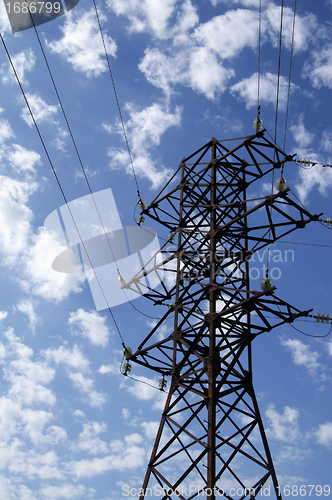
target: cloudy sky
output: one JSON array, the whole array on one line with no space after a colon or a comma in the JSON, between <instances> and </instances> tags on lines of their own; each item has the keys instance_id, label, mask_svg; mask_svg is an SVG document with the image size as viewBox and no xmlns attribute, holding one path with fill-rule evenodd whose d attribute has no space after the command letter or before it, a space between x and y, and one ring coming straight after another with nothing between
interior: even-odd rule
<instances>
[{"instance_id":1,"label":"cloudy sky","mask_svg":"<svg viewBox=\"0 0 332 500\"><path fill-rule=\"evenodd\" d=\"M97 312L88 282L83 274L56 273L51 262L65 249L44 226L45 218L65 204L2 45L0 49L0 274L0 361L1 365L0 436L0 500L39 500L72 499L111 500L122 498L123 485L140 488L163 407L164 394L149 386L123 377L120 372L121 341L108 311ZM257 108L258 37L259 0L108 0L97 5L142 197L148 202L153 199L184 158L214 137L220 140L252 134ZM332 420L331 405L332 373L332 339L312 339L287 325L258 339L254 347L254 382L280 485L331 485ZM133 225L133 212L138 198L92 0L82 0L70 13L37 28L93 193L111 187L122 225ZM293 162L284 172L289 186L311 212L331 217L332 169L321 166L332 161L331 99L332 79L331 0L298 2L286 147L287 152L317 161L312 169L302 169ZM3 2L0 6L0 29L68 202L86 196L89 192L34 31L12 34ZM314 309L314 313L332 313L330 299L332 234L320 224L311 224L275 247L278 295L300 309ZM262 0L260 99L263 126L274 136L280 17L280 2ZM294 1L285 0L284 12L277 142L283 147L290 59ZM126 344L135 349L155 323L126 303L114 307L113 312ZM330 326L298 321L294 326L310 335L325 335ZM158 378L134 365L132 375L157 387ZM159 314L143 296L134 302L138 309L151 317ZM263 184L256 195L266 195L271 187ZM171 323L165 324L163 334L171 333ZM257 258L253 265L260 269L261 263ZM252 287L259 288L260 275Z\"/></svg>"}]
</instances>

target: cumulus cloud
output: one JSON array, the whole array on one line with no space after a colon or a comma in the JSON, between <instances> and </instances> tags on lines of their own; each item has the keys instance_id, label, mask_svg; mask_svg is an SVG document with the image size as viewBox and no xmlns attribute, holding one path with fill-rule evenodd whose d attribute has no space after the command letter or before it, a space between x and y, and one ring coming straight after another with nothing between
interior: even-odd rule
<instances>
[{"instance_id":1,"label":"cumulus cloud","mask_svg":"<svg viewBox=\"0 0 332 500\"><path fill-rule=\"evenodd\" d=\"M8 313L4 311L0 311L0 321L1 321L7 317Z\"/></svg>"},{"instance_id":2,"label":"cumulus cloud","mask_svg":"<svg viewBox=\"0 0 332 500\"><path fill-rule=\"evenodd\" d=\"M28 316L29 324L30 328L34 333L35 331L36 326L41 324L42 322L41 318L36 314L34 309L35 303L32 299L24 299L17 304L17 309L24 314Z\"/></svg>"},{"instance_id":3,"label":"cumulus cloud","mask_svg":"<svg viewBox=\"0 0 332 500\"><path fill-rule=\"evenodd\" d=\"M1 5L0 3L0 32L2 33L7 32L12 33L12 31L9 20L5 5L3 2Z\"/></svg>"},{"instance_id":4,"label":"cumulus cloud","mask_svg":"<svg viewBox=\"0 0 332 500\"><path fill-rule=\"evenodd\" d=\"M165 0L162 2L156 2L152 0L108 0L107 3L108 8L113 10L117 16L126 16L129 22L128 29L129 33L138 33L147 32L152 34L155 38L164 40L169 38L173 38L174 34L182 32L182 33L196 25L198 18L196 9L192 4L190 0L186 0L178 6L178 0ZM176 19L174 24L175 12L176 14Z\"/></svg>"},{"instance_id":5,"label":"cumulus cloud","mask_svg":"<svg viewBox=\"0 0 332 500\"><path fill-rule=\"evenodd\" d=\"M31 48L28 48L15 55L11 56L11 59L21 83L26 83L25 73L33 71L36 61L36 57L34 53ZM0 70L0 74L2 74L2 81L4 84L11 83L17 83L17 81L11 66L9 62L2 65Z\"/></svg>"},{"instance_id":6,"label":"cumulus cloud","mask_svg":"<svg viewBox=\"0 0 332 500\"><path fill-rule=\"evenodd\" d=\"M307 14L303 16L297 12L295 27L294 40L294 51L306 50L310 42L313 38L318 26L317 20L314 14ZM281 6L269 3L263 13L263 30L270 38L275 47L279 47L280 33ZM292 8L284 6L283 13L283 35L282 39L283 43L287 49L291 49L292 40L293 24L294 12Z\"/></svg>"},{"instance_id":7,"label":"cumulus cloud","mask_svg":"<svg viewBox=\"0 0 332 500\"><path fill-rule=\"evenodd\" d=\"M65 298L71 293L79 293L82 289L80 285L85 281L84 275L74 274L58 273L52 269L52 263L55 257L66 249L58 240L58 236L54 232L48 231L44 228L39 228L38 232L31 236L31 241L22 258L22 264L24 264L20 281L21 286L24 291L40 296L48 300L54 300L58 303Z\"/></svg>"},{"instance_id":8,"label":"cumulus cloud","mask_svg":"<svg viewBox=\"0 0 332 500\"><path fill-rule=\"evenodd\" d=\"M303 76L309 79L313 87L319 89L324 86L332 89L332 44L325 45L321 47L317 50L314 50L309 58L305 64L303 70Z\"/></svg>"},{"instance_id":9,"label":"cumulus cloud","mask_svg":"<svg viewBox=\"0 0 332 500\"><path fill-rule=\"evenodd\" d=\"M136 433L125 437L124 441L118 440L112 441L110 445L112 454L101 458L96 457L90 460L72 461L66 465L69 472L77 478L87 477L88 478L105 473L106 472L112 470L128 471L130 469L138 468L144 465L146 460L146 451L144 446L138 446L143 440L139 434Z\"/></svg>"},{"instance_id":10,"label":"cumulus cloud","mask_svg":"<svg viewBox=\"0 0 332 500\"><path fill-rule=\"evenodd\" d=\"M36 174L36 165L39 165L41 162L41 158L39 154L32 150L29 150L24 147L17 144L13 144L7 155L8 160L11 166L16 172L23 173Z\"/></svg>"},{"instance_id":11,"label":"cumulus cloud","mask_svg":"<svg viewBox=\"0 0 332 500\"><path fill-rule=\"evenodd\" d=\"M4 369L4 379L10 383L10 388L8 394L11 398L15 402L29 406L37 404L52 406L55 404L56 399L53 393L44 385L49 383L55 377L55 371L46 364L41 362L32 360L33 350L22 343L19 338L15 336L12 328L9 328L5 333L8 340L8 353L15 358Z\"/></svg>"},{"instance_id":12,"label":"cumulus cloud","mask_svg":"<svg viewBox=\"0 0 332 500\"><path fill-rule=\"evenodd\" d=\"M329 130L324 130L322 136L322 138L320 142L320 148L329 153L332 153L332 132Z\"/></svg>"},{"instance_id":13,"label":"cumulus cloud","mask_svg":"<svg viewBox=\"0 0 332 500\"><path fill-rule=\"evenodd\" d=\"M274 405L271 404L266 411L265 414L270 423L270 427L267 429L267 433L272 437L279 440L288 442L288 443L296 441L300 435L298 424L299 412L295 409L285 406L283 414L279 414L275 409Z\"/></svg>"},{"instance_id":14,"label":"cumulus cloud","mask_svg":"<svg viewBox=\"0 0 332 500\"><path fill-rule=\"evenodd\" d=\"M252 49L256 49L258 42L257 13L246 9L238 9L226 12L224 15L218 16L205 23L200 25L195 31L194 38L198 43L203 45L207 49L216 53L223 59L230 59L236 56L244 48L248 46Z\"/></svg>"},{"instance_id":15,"label":"cumulus cloud","mask_svg":"<svg viewBox=\"0 0 332 500\"><path fill-rule=\"evenodd\" d=\"M75 484L75 485L68 483L64 483L63 485L59 486L46 485L39 489L40 494L42 495L43 499L48 500L55 500L62 499L73 500L77 498L81 498L86 494L86 489L83 485L79 485Z\"/></svg>"},{"instance_id":16,"label":"cumulus cloud","mask_svg":"<svg viewBox=\"0 0 332 500\"><path fill-rule=\"evenodd\" d=\"M107 426L104 422L100 423L94 421L90 421L83 424L83 431L79 435L79 437L77 441L71 445L71 448L76 451L86 451L90 454L108 453L109 449L108 444L104 441L97 435L104 432L107 430Z\"/></svg>"},{"instance_id":17,"label":"cumulus cloud","mask_svg":"<svg viewBox=\"0 0 332 500\"><path fill-rule=\"evenodd\" d=\"M332 187L332 169L321 169L317 168L307 169L303 169L299 168L298 176L299 180L296 185L296 189L302 202L305 203L311 191L317 187L319 192L323 197L327 197ZM313 161L315 155L312 155L311 158Z\"/></svg>"},{"instance_id":18,"label":"cumulus cloud","mask_svg":"<svg viewBox=\"0 0 332 500\"><path fill-rule=\"evenodd\" d=\"M131 379L129 382L130 386L125 382L121 384L121 387L125 387L128 392L139 401L148 401L153 400L153 404L152 409L159 410L163 410L167 396L166 392L157 391L156 388L158 388L158 379L150 379L146 377L142 376L135 376L137 380L133 382Z\"/></svg>"},{"instance_id":19,"label":"cumulus cloud","mask_svg":"<svg viewBox=\"0 0 332 500\"><path fill-rule=\"evenodd\" d=\"M14 134L8 120L4 119L0 119L0 143L2 143L8 139L14 137ZM2 108L0 108L0 114L5 110ZM1 155L0 158L1 160Z\"/></svg>"},{"instance_id":20,"label":"cumulus cloud","mask_svg":"<svg viewBox=\"0 0 332 500\"><path fill-rule=\"evenodd\" d=\"M326 378L324 374L324 366L317 361L320 356L316 351L310 349L310 347L299 340L295 339L288 339L286 340L281 340L282 345L286 346L291 352L292 358L295 364L299 366L303 366L307 369L309 373L313 378L317 378L318 376L323 380Z\"/></svg>"},{"instance_id":21,"label":"cumulus cloud","mask_svg":"<svg viewBox=\"0 0 332 500\"><path fill-rule=\"evenodd\" d=\"M162 89L168 98L172 95L174 86L179 84L191 88L196 92L205 95L208 99L213 99L218 95L226 90L228 81L236 74L233 69L225 68L215 52L204 46L198 45L189 40L186 47L173 47L162 52L157 48L150 48L146 49L144 56L139 65L139 69L143 72L148 81L157 87Z\"/></svg>"},{"instance_id":22,"label":"cumulus cloud","mask_svg":"<svg viewBox=\"0 0 332 500\"><path fill-rule=\"evenodd\" d=\"M329 421L324 424L319 425L319 427L316 433L317 442L327 447L331 447L332 445L332 422Z\"/></svg>"},{"instance_id":23,"label":"cumulus cloud","mask_svg":"<svg viewBox=\"0 0 332 500\"><path fill-rule=\"evenodd\" d=\"M246 109L257 106L257 91L258 73L254 73L250 78L245 78L231 87L230 92L234 95L238 94L242 100L246 101ZM277 74L273 74L269 72L260 75L260 102L263 103L275 105L277 96ZM281 75L279 85L279 100L278 105L280 109L284 109L286 106L288 90L288 80ZM291 84L291 92L298 88L295 84Z\"/></svg>"},{"instance_id":24,"label":"cumulus cloud","mask_svg":"<svg viewBox=\"0 0 332 500\"><path fill-rule=\"evenodd\" d=\"M26 93L26 97L35 119L38 125L39 124L44 121L54 123L56 123L53 116L57 113L58 107L53 105L49 104L38 95L34 94ZM30 127L34 126L30 113L26 106L24 101L24 107L22 111L21 115L24 120ZM23 101L23 98L20 100Z\"/></svg>"},{"instance_id":25,"label":"cumulus cloud","mask_svg":"<svg viewBox=\"0 0 332 500\"><path fill-rule=\"evenodd\" d=\"M6 176L0 176L0 251L3 255L7 264L12 264L16 259L18 254L22 253L26 248L29 237L31 233L31 223L33 216L32 211L26 205L29 196L37 190L38 185L34 182L16 180Z\"/></svg>"},{"instance_id":26,"label":"cumulus cloud","mask_svg":"<svg viewBox=\"0 0 332 500\"><path fill-rule=\"evenodd\" d=\"M51 360L57 364L63 363L68 367L77 369L82 372L88 371L90 362L76 344L72 349L61 346L57 349L53 348L49 348L41 352L46 358L47 360Z\"/></svg>"},{"instance_id":27,"label":"cumulus cloud","mask_svg":"<svg viewBox=\"0 0 332 500\"><path fill-rule=\"evenodd\" d=\"M159 104L154 104L149 107L143 109L139 109L132 104L128 103L125 108L130 117L126 124L128 136L134 152L134 164L136 173L141 176L147 177L151 182L153 188L156 188L164 183L171 174L170 170L160 165L156 166L156 161L153 160L150 150L155 146L160 144L162 135L171 127L180 125L182 109L176 106L174 114L168 112ZM132 170L127 151L120 149L110 148L107 155L111 158L110 168L125 168L128 174L132 174Z\"/></svg>"},{"instance_id":28,"label":"cumulus cloud","mask_svg":"<svg viewBox=\"0 0 332 500\"><path fill-rule=\"evenodd\" d=\"M58 41L46 42L51 51L58 54L67 62L72 65L74 71L83 72L88 77L94 76L96 77L108 70L105 55L104 49L94 9L89 11L82 13L77 8L66 15L64 26L60 28L64 36ZM115 42L110 36L105 33L104 38L107 50L109 56L115 57L117 47ZM106 20L105 16L99 11L99 17L102 22Z\"/></svg>"},{"instance_id":29,"label":"cumulus cloud","mask_svg":"<svg viewBox=\"0 0 332 500\"><path fill-rule=\"evenodd\" d=\"M78 333L84 337L88 339L91 344L104 347L107 345L110 332L106 324L107 319L105 316L101 316L95 311L85 311L82 309L78 309L77 311L70 313L70 316L68 322L69 325L78 327Z\"/></svg>"},{"instance_id":30,"label":"cumulus cloud","mask_svg":"<svg viewBox=\"0 0 332 500\"><path fill-rule=\"evenodd\" d=\"M101 392L99 392L93 389L94 381L90 378L85 378L81 372L71 373L68 375L74 384L74 385L79 391L88 396L85 400L89 405L93 407L97 407L101 408L106 401L106 396Z\"/></svg>"},{"instance_id":31,"label":"cumulus cloud","mask_svg":"<svg viewBox=\"0 0 332 500\"><path fill-rule=\"evenodd\" d=\"M312 142L315 136L315 135L307 130L304 124L304 115L302 114L297 118L297 123L293 123L290 127L290 129L293 135L294 139L298 146L304 149L308 148Z\"/></svg>"}]
</instances>

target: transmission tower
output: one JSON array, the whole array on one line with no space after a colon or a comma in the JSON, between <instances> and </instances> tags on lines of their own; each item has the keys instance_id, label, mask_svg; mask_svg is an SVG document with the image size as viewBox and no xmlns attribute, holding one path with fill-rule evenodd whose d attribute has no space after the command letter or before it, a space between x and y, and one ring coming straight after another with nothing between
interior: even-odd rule
<instances>
[{"instance_id":1,"label":"transmission tower","mask_svg":"<svg viewBox=\"0 0 332 500\"><path fill-rule=\"evenodd\" d=\"M221 495L230 500L256 497L269 483L277 498L282 498L252 382L252 342L256 337L296 318L308 315L310 311L300 311L277 296L266 271L260 291L250 288L250 257L286 235L320 217L312 215L290 198L288 188L279 180L279 192L260 198L246 195L259 187L255 183L293 159L264 137L264 129L251 137L233 140L231 149L214 138L192 154L182 160L174 175L151 204L142 210L139 222L148 216L168 229L170 234L160 253L152 257L125 286L150 299L154 304L167 306L166 312L133 354L127 353L128 364L133 361L162 375L161 388L165 377L171 377L170 388L139 499L152 494L162 499L171 498L190 499L204 495L212 499ZM174 317L173 332L164 338L160 337L160 328L168 318ZM179 184L166 193L172 181L180 180ZM160 287L154 288L156 278L160 280Z\"/></svg>"}]
</instances>

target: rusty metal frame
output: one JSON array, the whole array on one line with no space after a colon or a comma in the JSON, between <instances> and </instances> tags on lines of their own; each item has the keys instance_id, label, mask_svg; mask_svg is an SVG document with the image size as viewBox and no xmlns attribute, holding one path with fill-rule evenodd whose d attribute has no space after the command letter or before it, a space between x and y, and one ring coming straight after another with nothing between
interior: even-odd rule
<instances>
[{"instance_id":1,"label":"rusty metal frame","mask_svg":"<svg viewBox=\"0 0 332 500\"><path fill-rule=\"evenodd\" d=\"M177 247L170 251L165 243L157 260L155 256L124 287L142 292L156 305L171 303L162 318L138 347L131 360L160 374L171 377L171 385L142 489L141 500L152 485L161 489L160 499L177 498L190 500L205 492L212 499L221 494L229 500L235 499L224 486L230 479L244 492L236 498L255 497L271 478L276 498L281 499L277 478L252 383L252 341L258 336L310 312L297 309L276 296L274 287L267 293L249 289L250 257L256 252L319 217L308 212L290 197L288 190L258 199L247 199L247 191L253 183L292 159L265 137L264 130L243 140L230 149L215 138L182 161L172 180L181 174L180 183L166 194L170 181L142 213L167 228L177 239ZM157 338L158 329L170 315L174 315L173 333L161 340ZM161 272L173 272L176 278L174 284L168 288L162 281ZM146 280L153 271L159 277L162 286L155 291ZM183 494L183 486L194 480L200 485L196 492Z\"/></svg>"}]
</instances>

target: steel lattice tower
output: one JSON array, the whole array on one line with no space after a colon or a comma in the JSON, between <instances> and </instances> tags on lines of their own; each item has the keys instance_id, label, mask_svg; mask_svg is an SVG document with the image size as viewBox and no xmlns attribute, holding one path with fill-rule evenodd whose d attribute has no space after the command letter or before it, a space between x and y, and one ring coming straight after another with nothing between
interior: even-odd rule
<instances>
[{"instance_id":1,"label":"steel lattice tower","mask_svg":"<svg viewBox=\"0 0 332 500\"><path fill-rule=\"evenodd\" d=\"M153 257L125 286L144 295L156 304L166 304L168 310L129 359L163 375L171 377L171 384L142 489L141 499L159 491L161 499L172 498L190 499L203 494L212 499L221 494L228 499L249 497L254 498L268 481L277 498L281 499L280 490L252 382L252 341L260 335L310 312L296 309L275 295L275 287L266 292L250 289L250 256L320 216L312 215L290 198L289 189L261 198L247 200L247 191L259 180L292 159L267 139L263 130L254 135L231 143L233 148L229 149L215 138L182 161L177 171L156 198L142 213L166 227L171 234L158 255ZM160 338L159 331L165 320L174 315L173 332L165 338ZM169 183L181 174L180 183L166 194ZM156 291L151 284L157 277L162 285ZM174 245L169 249L174 236ZM162 271L167 279L162 280Z\"/></svg>"}]
</instances>

